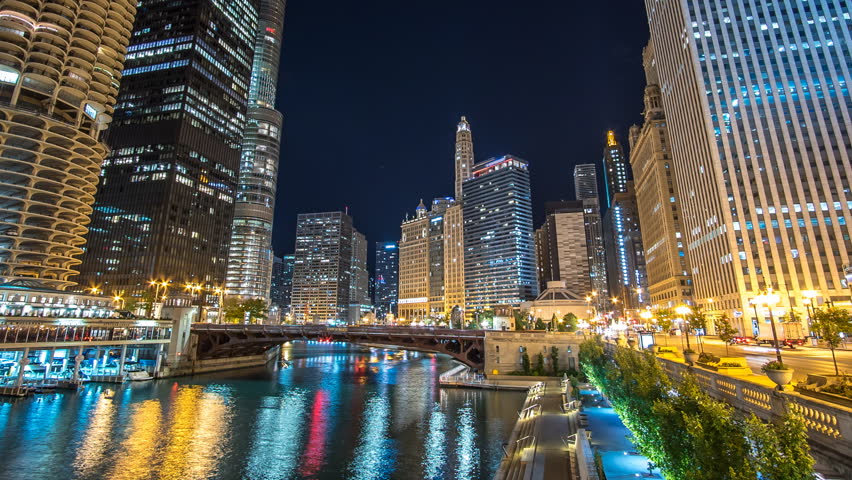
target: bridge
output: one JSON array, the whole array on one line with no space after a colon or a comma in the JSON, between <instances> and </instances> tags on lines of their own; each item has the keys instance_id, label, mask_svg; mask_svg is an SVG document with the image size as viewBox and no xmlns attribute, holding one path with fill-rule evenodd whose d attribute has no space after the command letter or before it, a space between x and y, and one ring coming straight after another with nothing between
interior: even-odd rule
<instances>
[{"instance_id":1,"label":"bridge","mask_svg":"<svg viewBox=\"0 0 852 480\"><path fill-rule=\"evenodd\" d=\"M195 360L206 360L261 355L275 346L294 340L338 341L361 344L374 344L446 354L475 369L483 370L485 362L485 332L481 330L468 330L426 327L376 327L362 326L334 327L322 325L236 325L198 323L191 325L191 333L195 340Z\"/></svg>"}]
</instances>

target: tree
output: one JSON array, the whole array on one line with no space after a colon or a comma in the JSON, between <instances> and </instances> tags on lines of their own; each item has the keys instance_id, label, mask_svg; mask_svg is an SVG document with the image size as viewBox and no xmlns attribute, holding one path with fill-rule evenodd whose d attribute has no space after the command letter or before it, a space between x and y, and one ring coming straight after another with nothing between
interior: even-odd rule
<instances>
[{"instance_id":1,"label":"tree","mask_svg":"<svg viewBox=\"0 0 852 480\"><path fill-rule=\"evenodd\" d=\"M572 313L567 313L569 314L564 315L561 322L558 325L558 330L566 332L574 332L577 330L578 320L576 316Z\"/></svg>"},{"instance_id":2,"label":"tree","mask_svg":"<svg viewBox=\"0 0 852 480\"><path fill-rule=\"evenodd\" d=\"M726 315L723 315L714 321L716 330L719 338L725 342L726 350L726 357L728 354L728 348L729 344L738 333L738 332L731 324Z\"/></svg>"},{"instance_id":3,"label":"tree","mask_svg":"<svg viewBox=\"0 0 852 480\"><path fill-rule=\"evenodd\" d=\"M522 370L525 375L529 375L531 372L530 359L528 354L524 348L521 359L522 366Z\"/></svg>"},{"instance_id":4,"label":"tree","mask_svg":"<svg viewBox=\"0 0 852 480\"><path fill-rule=\"evenodd\" d=\"M753 463L761 475L760 479L771 480L793 480L813 478L813 467L814 461L810 453L807 430L804 421L799 415L787 412L776 424L765 424L753 414L747 419L745 427L746 434L753 446Z\"/></svg>"},{"instance_id":5,"label":"tree","mask_svg":"<svg viewBox=\"0 0 852 480\"><path fill-rule=\"evenodd\" d=\"M656 314L658 322L665 336L665 342L668 346L668 338L670 334L671 329L673 328L675 315L676 315L672 309L666 308L657 310Z\"/></svg>"},{"instance_id":6,"label":"tree","mask_svg":"<svg viewBox=\"0 0 852 480\"><path fill-rule=\"evenodd\" d=\"M234 300L225 305L225 317L227 321L234 323L239 323L247 319L249 323L254 323L258 320L262 320L267 318L268 306L262 299L250 299L242 302Z\"/></svg>"},{"instance_id":7,"label":"tree","mask_svg":"<svg viewBox=\"0 0 852 480\"><path fill-rule=\"evenodd\" d=\"M520 310L513 313L515 324L515 330L527 330L529 322L528 320L529 316L529 312L526 310Z\"/></svg>"},{"instance_id":8,"label":"tree","mask_svg":"<svg viewBox=\"0 0 852 480\"><path fill-rule=\"evenodd\" d=\"M551 346L550 358L552 365L552 371L554 376L557 376L559 371L558 367L559 363L559 349L555 346Z\"/></svg>"},{"instance_id":9,"label":"tree","mask_svg":"<svg viewBox=\"0 0 852 480\"><path fill-rule=\"evenodd\" d=\"M544 357L542 353L538 353L536 356L536 365L534 370L534 374L539 376L544 375L545 372L544 367Z\"/></svg>"},{"instance_id":10,"label":"tree","mask_svg":"<svg viewBox=\"0 0 852 480\"><path fill-rule=\"evenodd\" d=\"M485 328L491 328L493 325L493 320L495 316L494 310L490 309L486 309L481 312L478 319L480 324L475 326L476 329Z\"/></svg>"},{"instance_id":11,"label":"tree","mask_svg":"<svg viewBox=\"0 0 852 480\"><path fill-rule=\"evenodd\" d=\"M697 330L700 329L706 332L707 324L707 317L698 306L692 308L692 313L688 315L686 321L687 325L687 329L686 333L688 342L689 329L695 329L696 339L699 345L701 351L703 354L703 345Z\"/></svg>"},{"instance_id":12,"label":"tree","mask_svg":"<svg viewBox=\"0 0 852 480\"><path fill-rule=\"evenodd\" d=\"M825 341L831 351L835 369L835 375L839 374L835 353L835 349L841 345L843 340L840 334L847 332L852 331L848 310L832 307L824 309L816 309L813 316L812 330Z\"/></svg>"},{"instance_id":13,"label":"tree","mask_svg":"<svg viewBox=\"0 0 852 480\"><path fill-rule=\"evenodd\" d=\"M536 330L545 330L546 326L543 320L539 318L538 317L535 321L534 328Z\"/></svg>"}]
</instances>

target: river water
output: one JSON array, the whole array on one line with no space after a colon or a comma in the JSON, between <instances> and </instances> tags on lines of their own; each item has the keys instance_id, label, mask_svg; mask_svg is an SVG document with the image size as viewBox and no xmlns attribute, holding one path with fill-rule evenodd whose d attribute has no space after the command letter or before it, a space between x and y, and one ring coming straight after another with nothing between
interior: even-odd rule
<instances>
[{"instance_id":1,"label":"river water","mask_svg":"<svg viewBox=\"0 0 852 480\"><path fill-rule=\"evenodd\" d=\"M22 400L0 402L0 479L346 479L485 479L492 478L524 397L523 393L438 388L438 375L452 367L449 357L425 353L353 347L345 344L314 344L296 343L283 346L282 355L293 363L288 369L280 366L123 385L89 384L81 392L40 395Z\"/></svg>"}]
</instances>

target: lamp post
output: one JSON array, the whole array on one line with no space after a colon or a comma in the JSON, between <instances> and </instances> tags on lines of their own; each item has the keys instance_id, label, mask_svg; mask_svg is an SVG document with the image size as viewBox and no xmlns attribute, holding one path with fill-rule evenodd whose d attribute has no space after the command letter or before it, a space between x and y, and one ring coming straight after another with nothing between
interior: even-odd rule
<instances>
[{"instance_id":1,"label":"lamp post","mask_svg":"<svg viewBox=\"0 0 852 480\"><path fill-rule=\"evenodd\" d=\"M651 311L649 310L644 310L638 315L645 321L644 326L647 331L648 327L648 324L653 315Z\"/></svg>"},{"instance_id":2,"label":"lamp post","mask_svg":"<svg viewBox=\"0 0 852 480\"><path fill-rule=\"evenodd\" d=\"M803 302L805 304L808 320L808 331L812 336L812 314L813 316L812 307L815 312L816 305L814 303L817 296L818 296L818 292L811 290L801 291L804 297Z\"/></svg>"},{"instance_id":3,"label":"lamp post","mask_svg":"<svg viewBox=\"0 0 852 480\"><path fill-rule=\"evenodd\" d=\"M113 300L116 304L117 308L123 310L126 302L125 301L123 297L123 292L119 292L113 296Z\"/></svg>"},{"instance_id":4,"label":"lamp post","mask_svg":"<svg viewBox=\"0 0 852 480\"><path fill-rule=\"evenodd\" d=\"M776 352L777 361L783 365L780 347L777 336L773 312L773 307L779 303L780 299L779 295L774 293L772 288L768 287L765 294L758 295L755 299L756 303L766 306L769 312L770 322L774 345Z\"/></svg>"},{"instance_id":5,"label":"lamp post","mask_svg":"<svg viewBox=\"0 0 852 480\"><path fill-rule=\"evenodd\" d=\"M215 287L212 292L217 295L218 299L218 306L219 306L217 314L217 323L220 324L222 323L222 316L224 305L225 289L221 287Z\"/></svg>"},{"instance_id":6,"label":"lamp post","mask_svg":"<svg viewBox=\"0 0 852 480\"><path fill-rule=\"evenodd\" d=\"M680 305L675 308L675 313L682 316L682 321L686 327L685 333L686 339L686 349L691 350L689 338L689 323L686 319L687 316L693 312L687 305Z\"/></svg>"}]
</instances>

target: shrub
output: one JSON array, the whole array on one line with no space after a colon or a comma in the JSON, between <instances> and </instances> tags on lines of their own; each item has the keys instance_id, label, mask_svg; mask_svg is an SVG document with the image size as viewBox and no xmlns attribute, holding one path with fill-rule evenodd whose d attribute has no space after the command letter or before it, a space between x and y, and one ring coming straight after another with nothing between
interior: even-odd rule
<instances>
[{"instance_id":1,"label":"shrub","mask_svg":"<svg viewBox=\"0 0 852 480\"><path fill-rule=\"evenodd\" d=\"M720 357L718 357L710 353L701 353L699 356L698 361L702 363L717 363L721 360Z\"/></svg>"},{"instance_id":2,"label":"shrub","mask_svg":"<svg viewBox=\"0 0 852 480\"><path fill-rule=\"evenodd\" d=\"M765 373L769 370L789 370L789 367L780 362L776 361L771 361L766 363L761 367L761 371Z\"/></svg>"}]
</instances>

